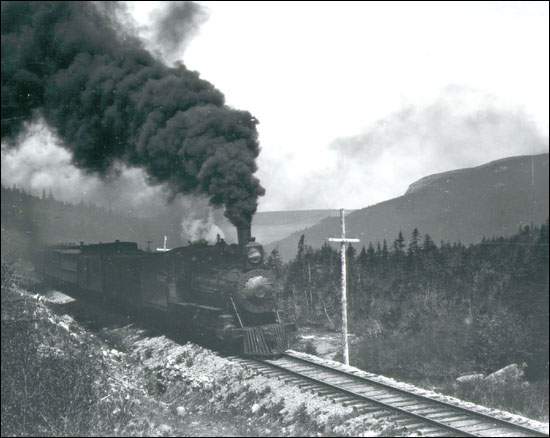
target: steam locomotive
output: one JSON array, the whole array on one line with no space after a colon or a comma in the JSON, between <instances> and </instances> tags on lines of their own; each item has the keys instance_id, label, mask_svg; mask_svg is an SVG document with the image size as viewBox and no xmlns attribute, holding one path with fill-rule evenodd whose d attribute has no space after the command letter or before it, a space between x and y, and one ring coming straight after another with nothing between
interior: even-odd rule
<instances>
[{"instance_id":1,"label":"steam locomotive","mask_svg":"<svg viewBox=\"0 0 550 438\"><path fill-rule=\"evenodd\" d=\"M41 266L42 275L45 282L61 287L67 287L85 296L116 304L129 312L153 314L169 324L171 328L212 338L229 350L251 356L277 356L287 349L294 328L293 324L281 322L276 306L275 294L278 286L272 271L266 268L263 247L250 237L250 227L238 228L238 244L227 244L220 238L214 245L196 244L155 253L140 250L135 242L125 242L117 241L109 243L51 246L44 249Z\"/></svg>"}]
</instances>

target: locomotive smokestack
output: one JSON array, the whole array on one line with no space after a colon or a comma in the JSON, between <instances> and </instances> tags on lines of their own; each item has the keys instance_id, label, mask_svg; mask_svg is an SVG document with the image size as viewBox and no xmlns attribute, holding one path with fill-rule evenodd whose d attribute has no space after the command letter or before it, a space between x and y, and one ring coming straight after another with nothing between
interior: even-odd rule
<instances>
[{"instance_id":1,"label":"locomotive smokestack","mask_svg":"<svg viewBox=\"0 0 550 438\"><path fill-rule=\"evenodd\" d=\"M251 239L251 225L249 224L247 225L241 225L237 227L238 244L243 247L248 244Z\"/></svg>"}]
</instances>

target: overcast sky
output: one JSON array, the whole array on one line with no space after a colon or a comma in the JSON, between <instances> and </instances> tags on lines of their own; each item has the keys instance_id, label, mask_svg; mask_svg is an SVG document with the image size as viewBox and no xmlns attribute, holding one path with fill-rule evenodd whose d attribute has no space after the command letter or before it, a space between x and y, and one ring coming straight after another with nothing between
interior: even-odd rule
<instances>
[{"instance_id":1,"label":"overcast sky","mask_svg":"<svg viewBox=\"0 0 550 438\"><path fill-rule=\"evenodd\" d=\"M402 194L412 182L428 174L478 164L508 156L548 151L549 15L548 2L403 2L200 2L209 16L186 46L168 61L181 60L224 93L229 105L250 111L259 121L261 148L258 174L267 192L260 202L260 210L299 208L360 208ZM165 2L129 2L130 10L137 23L146 27ZM10 181L22 183L31 177L18 170ZM10 158L3 155L2 171L9 170ZM53 180L43 173L40 182ZM66 169L69 157L61 155Z\"/></svg>"},{"instance_id":2,"label":"overcast sky","mask_svg":"<svg viewBox=\"0 0 550 438\"><path fill-rule=\"evenodd\" d=\"M548 2L395 3L391 2L203 2L210 16L180 56L188 67L197 71L224 92L230 105L251 111L260 121L259 129L262 148L259 175L267 191L259 209L334 207L358 208L401 194L412 181L427 174L517 154L541 152L547 148L548 127L549 39ZM372 150L353 155L345 163L341 144L357 141L375 131L389 120L400 119L396 129L418 131L418 123L426 123L425 130L431 129L427 112L439 111L443 125L451 124L462 133L460 117L475 118L477 113L501 113L507 125L526 129L527 138L541 136L542 142L502 138L515 134L502 124L489 124L482 132L483 151L476 144L425 144L425 133L411 145L404 135L396 136L394 143L384 145L388 153L372 154ZM151 10L160 7L156 2L132 4L133 16L142 24L149 20ZM469 149L465 154L449 154L449 147ZM408 108L415 114L404 121L398 115ZM463 141L476 143L475 133L468 133ZM387 141L387 136L377 132L381 142ZM364 149L377 146L364 141ZM433 143L446 140L436 137L429 140ZM398 167L402 162L408 171Z\"/></svg>"}]
</instances>

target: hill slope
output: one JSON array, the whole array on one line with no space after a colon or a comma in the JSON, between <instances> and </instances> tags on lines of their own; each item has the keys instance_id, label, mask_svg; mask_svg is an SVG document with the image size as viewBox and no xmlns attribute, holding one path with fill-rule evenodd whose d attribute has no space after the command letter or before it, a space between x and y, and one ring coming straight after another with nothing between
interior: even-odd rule
<instances>
[{"instance_id":1,"label":"hill slope","mask_svg":"<svg viewBox=\"0 0 550 438\"><path fill-rule=\"evenodd\" d=\"M259 212L255 214L252 225L252 234L256 237L258 241L267 244L284 238L294 232L313 226L321 220L327 217L333 217L338 215L338 210L328 210L308 210L286 211L275 211Z\"/></svg>"},{"instance_id":2,"label":"hill slope","mask_svg":"<svg viewBox=\"0 0 550 438\"><path fill-rule=\"evenodd\" d=\"M265 245L281 240L293 233L303 230L316 224L321 220L328 217L337 217L340 210L324 209L314 210L265 211L258 212L254 215L252 223L252 234L257 241ZM219 214L216 218L216 224L223 232L227 241L232 242L236 242L237 236L236 229L223 215Z\"/></svg>"},{"instance_id":3,"label":"hill slope","mask_svg":"<svg viewBox=\"0 0 550 438\"><path fill-rule=\"evenodd\" d=\"M468 243L478 242L483 236L508 236L516 232L521 224L540 224L547 220L549 208L548 196L549 154L521 156L502 159L480 166L436 174L423 178L412 184L404 195L348 214L346 222L348 235L361 238L361 245L386 239L390 243L401 229L407 241L415 226L422 234L429 233L436 243L441 240ZM294 257L300 235L305 234L307 244L319 248L329 236L340 235L340 226L338 218L330 217L303 231L296 232L286 238L267 246L268 251L277 246L284 260Z\"/></svg>"},{"instance_id":4,"label":"hill slope","mask_svg":"<svg viewBox=\"0 0 550 438\"><path fill-rule=\"evenodd\" d=\"M15 188L1 186L1 220L3 237L13 239L13 246L21 246L25 236L35 242L52 243L72 241L76 242L81 241L90 242L109 241L117 239L135 241L143 248L147 248L149 240L152 248L162 246L164 234L168 236L168 245L172 247L187 244L187 237L182 234L182 219L185 215L183 211L174 205L167 205L165 209L159 210L157 215L150 217L140 217L118 211L112 211L90 204L72 204L61 202L50 197L43 199ZM339 214L337 210L302 210L300 211L283 211L259 212L254 217L252 228L253 235L263 244L279 240L298 230L304 229L318 223L321 219ZM223 215L222 211L216 209L214 220L223 231L229 242L236 242L236 229Z\"/></svg>"}]
</instances>

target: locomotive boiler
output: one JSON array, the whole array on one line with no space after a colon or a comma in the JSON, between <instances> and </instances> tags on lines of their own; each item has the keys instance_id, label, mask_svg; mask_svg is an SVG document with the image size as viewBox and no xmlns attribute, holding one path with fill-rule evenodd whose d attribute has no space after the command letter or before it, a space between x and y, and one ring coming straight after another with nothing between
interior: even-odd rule
<instances>
[{"instance_id":1,"label":"locomotive boiler","mask_svg":"<svg viewBox=\"0 0 550 438\"><path fill-rule=\"evenodd\" d=\"M289 340L295 325L281 322L276 306L277 283L272 271L266 268L263 246L250 237L250 227L238 228L238 244L226 244L221 238L213 245L200 243L155 253L140 250L136 243L116 241L109 243L52 246L45 249L41 271L45 281L61 287L66 287L84 296L115 304L128 311L159 317L173 329L217 339L217 343L232 351L254 356L271 356L278 355L288 348Z\"/></svg>"}]
</instances>

